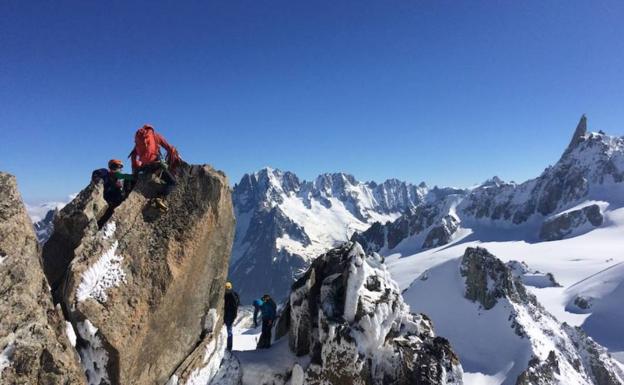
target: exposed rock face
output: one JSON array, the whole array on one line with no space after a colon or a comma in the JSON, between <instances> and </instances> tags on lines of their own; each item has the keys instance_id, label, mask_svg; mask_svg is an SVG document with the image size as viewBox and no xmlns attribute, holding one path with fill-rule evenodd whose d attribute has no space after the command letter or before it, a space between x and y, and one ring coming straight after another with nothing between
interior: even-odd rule
<instances>
[{"instance_id":1,"label":"exposed rock face","mask_svg":"<svg viewBox=\"0 0 624 385\"><path fill-rule=\"evenodd\" d=\"M200 344L185 360L177 369L168 381L166 385L204 385L213 384L225 385L227 384L236 385L240 384L241 370L237 359L232 355L226 351L227 335L225 328L215 329L221 325L218 321L218 315L216 310L212 309L209 314L205 323L205 332L206 336ZM228 381L223 381L226 377Z\"/></svg>"},{"instance_id":2,"label":"exposed rock face","mask_svg":"<svg viewBox=\"0 0 624 385\"><path fill-rule=\"evenodd\" d=\"M76 257L75 250L87 233L95 233L98 229L97 222L106 212L108 205L103 196L103 184L92 184L83 190L54 217L53 233L43 247L42 256L44 271L53 293L55 302L60 302L61 298L60 288L70 263Z\"/></svg>"},{"instance_id":3,"label":"exposed rock face","mask_svg":"<svg viewBox=\"0 0 624 385\"><path fill-rule=\"evenodd\" d=\"M412 209L393 222L384 224L375 223L368 230L353 235L352 240L362 243L368 252L376 252L395 249L402 241L408 238L421 237L420 243L422 249L440 246L449 243L454 233L458 230L460 222L456 216L449 213L449 207L464 195L465 191L443 194L439 194L440 200L424 204Z\"/></svg>"},{"instance_id":4,"label":"exposed rock face","mask_svg":"<svg viewBox=\"0 0 624 385\"><path fill-rule=\"evenodd\" d=\"M578 144L582 142L584 138L587 133L587 119L584 113L581 117L579 122L576 128L572 138L566 150L566 152L572 151Z\"/></svg>"},{"instance_id":5,"label":"exposed rock face","mask_svg":"<svg viewBox=\"0 0 624 385\"><path fill-rule=\"evenodd\" d=\"M600 208L596 203L579 209L563 213L547 220L543 223L540 232L540 239L548 241L563 239L571 234L576 230L581 230L582 227L592 228L601 226L604 220Z\"/></svg>"},{"instance_id":6,"label":"exposed rock face","mask_svg":"<svg viewBox=\"0 0 624 385\"><path fill-rule=\"evenodd\" d=\"M391 279L381 259L375 255L366 255L359 244L349 242L317 258L303 277L294 284L287 307L277 326L277 330L287 330L291 350L298 356L310 356L310 363L303 374L302 384L462 384L462 369L447 340L434 335L431 323L427 317L410 313L408 306L404 303L396 283Z\"/></svg>"},{"instance_id":7,"label":"exposed rock face","mask_svg":"<svg viewBox=\"0 0 624 385\"><path fill-rule=\"evenodd\" d=\"M114 212L100 230L97 224L107 207L102 198L101 184L91 184L61 211L55 222L55 232L47 243L44 255L48 277L53 281L79 338L77 346L90 384L164 384L183 367L190 374L196 369L202 374L214 375L214 371L201 372L209 366L218 366L223 354L222 333L223 290L233 236L234 222L230 189L224 175L207 166L193 166L183 165L178 173L177 186L167 198L168 212L161 213L149 204L149 200L161 192L163 187L152 177L141 177L130 195Z\"/></svg>"},{"instance_id":8,"label":"exposed rock face","mask_svg":"<svg viewBox=\"0 0 624 385\"><path fill-rule=\"evenodd\" d=\"M426 237L422 247L423 249L436 247L448 244L451 240L454 233L458 230L459 226L459 220L455 216L451 215L445 215L440 221L438 225L433 227L429 232Z\"/></svg>"},{"instance_id":9,"label":"exposed rock face","mask_svg":"<svg viewBox=\"0 0 624 385\"><path fill-rule=\"evenodd\" d=\"M532 294L528 293L518 277L514 277L508 266L484 249L478 248L467 248L460 265L460 272L465 278L466 298L479 303L487 310L493 309L496 305L510 308L508 319L517 334L528 341L532 357L526 369L518 375L516 385L553 384L566 384L607 385L624 384L624 372L620 367L608 354L606 349L593 341L579 328L572 328L565 324L561 325L556 319L541 306Z\"/></svg>"},{"instance_id":10,"label":"exposed rock face","mask_svg":"<svg viewBox=\"0 0 624 385\"><path fill-rule=\"evenodd\" d=\"M68 384L85 384L85 379L76 354L65 332L65 324L59 311L53 307L52 301L39 259L39 248L32 224L27 214L17 188L15 178L7 173L0 173L0 315L0 383L8 385L18 385L39 384L43 385Z\"/></svg>"},{"instance_id":11,"label":"exposed rock face","mask_svg":"<svg viewBox=\"0 0 624 385\"><path fill-rule=\"evenodd\" d=\"M462 260L460 268L460 272L466 281L466 290L465 297L470 300L480 303L484 309L488 310L494 307L500 298L510 298L522 302L532 299L527 293L520 280L514 277L510 269L501 261L491 254L484 248L477 247L473 248L467 248Z\"/></svg>"}]
</instances>

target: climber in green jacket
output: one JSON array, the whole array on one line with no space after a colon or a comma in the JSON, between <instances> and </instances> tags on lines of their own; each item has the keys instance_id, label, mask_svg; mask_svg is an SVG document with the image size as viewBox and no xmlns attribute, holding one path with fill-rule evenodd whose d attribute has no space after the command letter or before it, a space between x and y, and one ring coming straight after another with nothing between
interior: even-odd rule
<instances>
[{"instance_id":1,"label":"climber in green jacket","mask_svg":"<svg viewBox=\"0 0 624 385\"><path fill-rule=\"evenodd\" d=\"M120 160L112 159L108 163L108 169L103 168L93 171L92 176L92 181L95 182L102 181L104 189L104 198L108 204L108 210L98 222L99 227L110 218L115 208L120 205L129 193L132 187L131 185L134 180L134 176L131 174L126 174L122 173L123 164Z\"/></svg>"}]
</instances>

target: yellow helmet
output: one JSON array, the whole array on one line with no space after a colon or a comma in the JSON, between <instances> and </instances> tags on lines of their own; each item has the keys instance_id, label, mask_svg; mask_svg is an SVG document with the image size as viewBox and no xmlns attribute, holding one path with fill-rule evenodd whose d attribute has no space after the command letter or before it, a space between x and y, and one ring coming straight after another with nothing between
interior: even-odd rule
<instances>
[{"instance_id":1,"label":"yellow helmet","mask_svg":"<svg viewBox=\"0 0 624 385\"><path fill-rule=\"evenodd\" d=\"M233 287L232 283L228 281L228 282L225 283L225 288L229 290L231 290Z\"/></svg>"}]
</instances>

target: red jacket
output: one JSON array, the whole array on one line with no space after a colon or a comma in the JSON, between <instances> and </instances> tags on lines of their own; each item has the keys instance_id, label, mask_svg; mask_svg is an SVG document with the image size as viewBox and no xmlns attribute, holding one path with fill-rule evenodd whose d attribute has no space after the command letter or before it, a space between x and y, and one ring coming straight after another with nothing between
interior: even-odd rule
<instances>
[{"instance_id":1,"label":"red jacket","mask_svg":"<svg viewBox=\"0 0 624 385\"><path fill-rule=\"evenodd\" d=\"M153 127L149 125L145 125L135 133L135 146L130 154L130 158L132 163L132 169L134 170L141 166L160 161L160 146L164 147L168 155L172 155L175 150L161 135L155 132Z\"/></svg>"}]
</instances>

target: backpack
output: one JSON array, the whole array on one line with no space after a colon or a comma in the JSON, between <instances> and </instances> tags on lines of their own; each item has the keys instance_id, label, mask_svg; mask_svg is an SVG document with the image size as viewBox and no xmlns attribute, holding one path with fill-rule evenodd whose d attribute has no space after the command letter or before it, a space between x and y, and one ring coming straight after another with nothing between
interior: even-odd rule
<instances>
[{"instance_id":1,"label":"backpack","mask_svg":"<svg viewBox=\"0 0 624 385\"><path fill-rule=\"evenodd\" d=\"M105 194L110 191L116 189L121 189L123 186L111 173L108 169L103 168L101 169L97 169L92 172L92 182L95 183L102 181L104 186L104 190Z\"/></svg>"},{"instance_id":2,"label":"backpack","mask_svg":"<svg viewBox=\"0 0 624 385\"><path fill-rule=\"evenodd\" d=\"M148 125L146 125L141 128L135 133L135 150L137 155L142 162L150 162L154 161L158 159L160 155L159 150L159 145L155 135L154 128Z\"/></svg>"},{"instance_id":3,"label":"backpack","mask_svg":"<svg viewBox=\"0 0 624 385\"><path fill-rule=\"evenodd\" d=\"M101 180L106 188L110 186L112 181L112 179L107 168L102 168L100 169L94 170L92 173L91 179L93 183L97 183Z\"/></svg>"}]
</instances>

